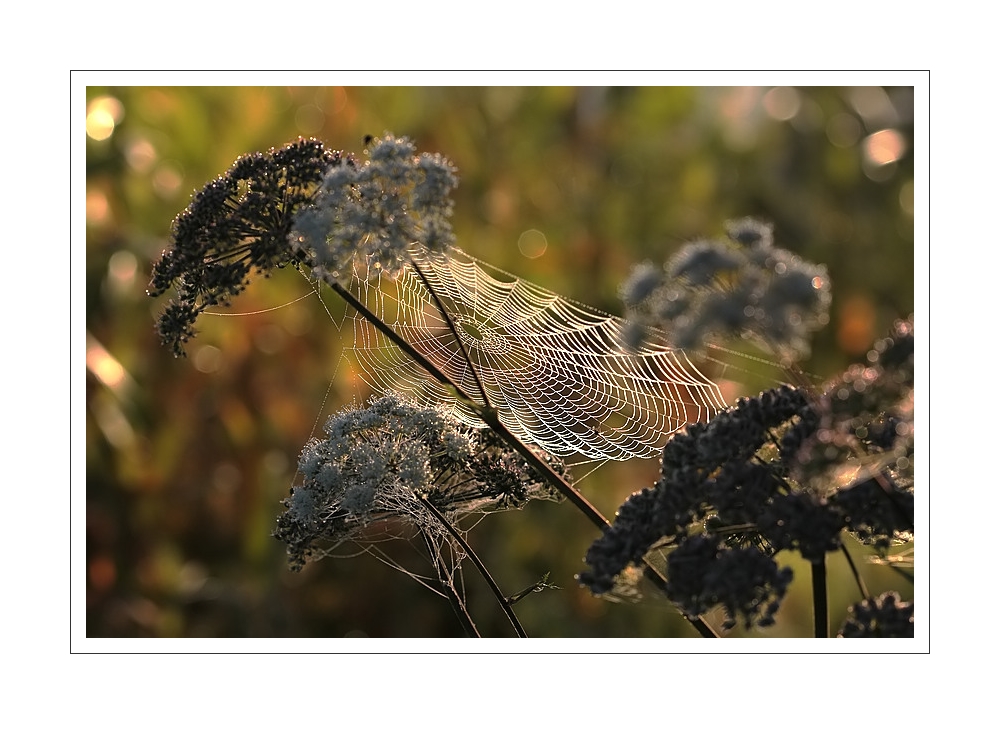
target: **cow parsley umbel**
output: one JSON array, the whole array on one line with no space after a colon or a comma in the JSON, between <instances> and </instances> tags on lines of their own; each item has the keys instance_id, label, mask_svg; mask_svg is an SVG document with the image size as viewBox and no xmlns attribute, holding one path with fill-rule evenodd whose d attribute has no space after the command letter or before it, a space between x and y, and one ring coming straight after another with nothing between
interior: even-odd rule
<instances>
[{"instance_id":1,"label":"cow parsley umbel","mask_svg":"<svg viewBox=\"0 0 1000 730\"><path fill-rule=\"evenodd\" d=\"M237 159L227 172L205 185L173 222L172 244L155 264L147 294L157 296L175 286L176 296L158 317L157 328L163 343L172 347L176 356L184 355L183 345L194 335L194 321L206 308L219 305L229 306L231 299L245 289L253 273L264 274L290 263L295 255L288 241L293 219L299 208L311 199L328 169L354 166L353 159L327 149L315 139L301 139L277 149L245 155Z\"/></svg>"},{"instance_id":2,"label":"cow parsley umbel","mask_svg":"<svg viewBox=\"0 0 1000 730\"><path fill-rule=\"evenodd\" d=\"M253 273L264 275L291 262L303 265L320 280L362 270L395 272L406 260L408 247L415 244L440 252L455 242L449 219L452 211L451 192L457 183L456 169L440 154L417 154L409 139L388 135L371 143L368 161L360 162L352 156L328 150L316 139L301 139L277 149L240 156L225 174L205 185L173 222L172 243L154 266L148 294L157 297L173 286L177 294L158 317L157 328L163 343L171 346L178 357L184 355L184 343L194 336L194 321L208 307L228 304L246 288Z\"/></svg>"},{"instance_id":3,"label":"cow parsley umbel","mask_svg":"<svg viewBox=\"0 0 1000 730\"><path fill-rule=\"evenodd\" d=\"M749 218L727 223L728 240L702 240L687 245L661 268L647 262L636 267L619 292L627 309L630 326L627 335L638 345L647 327L660 328L668 334L673 344L683 349L695 349L715 340L744 339L791 359L798 359L809 352L808 335L827 323L831 286L825 267L804 261L787 250L774 246L771 225Z\"/></svg>"},{"instance_id":4,"label":"cow parsley umbel","mask_svg":"<svg viewBox=\"0 0 1000 730\"><path fill-rule=\"evenodd\" d=\"M422 407L400 396L390 395L374 400L366 408L351 408L335 414L325 425L326 438L309 440L298 462L302 481L284 502L286 510L279 518L275 536L287 544L291 567L298 570L307 562L345 543L365 543L374 525L403 534L417 532L435 544L448 543L456 556L463 552L452 543L451 532L440 520L439 514L456 527L463 517L520 507L532 499L558 500L560 496L490 430L470 428L439 408ZM539 455L561 475L568 476L564 463L539 451Z\"/></svg>"},{"instance_id":5,"label":"cow parsley umbel","mask_svg":"<svg viewBox=\"0 0 1000 730\"><path fill-rule=\"evenodd\" d=\"M866 599L848 608L848 616L838 634L840 638L912 638L914 634L914 607L912 602L903 602L897 592L891 591L874 598Z\"/></svg>"},{"instance_id":6,"label":"cow parsley umbel","mask_svg":"<svg viewBox=\"0 0 1000 730\"><path fill-rule=\"evenodd\" d=\"M394 273L406 262L408 246L415 243L434 251L442 251L455 242L449 218L452 212L451 192L457 184L456 168L440 154L417 154L414 145L407 138L388 135L371 143L368 160L363 164L332 168L313 200L297 214L291 239L292 246L314 264L317 277L353 272L357 263L364 262L366 269Z\"/></svg>"}]
</instances>

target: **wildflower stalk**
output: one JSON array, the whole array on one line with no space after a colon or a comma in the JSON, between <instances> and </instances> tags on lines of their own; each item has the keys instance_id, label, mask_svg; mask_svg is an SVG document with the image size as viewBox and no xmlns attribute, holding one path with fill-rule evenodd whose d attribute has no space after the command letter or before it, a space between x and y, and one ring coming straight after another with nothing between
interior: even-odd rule
<instances>
[{"instance_id":1,"label":"wildflower stalk","mask_svg":"<svg viewBox=\"0 0 1000 730\"><path fill-rule=\"evenodd\" d=\"M868 599L871 597L864 581L858 570L856 565L845 545L841 545L840 550L844 557L859 589L862 599Z\"/></svg>"},{"instance_id":2,"label":"wildflower stalk","mask_svg":"<svg viewBox=\"0 0 1000 730\"><path fill-rule=\"evenodd\" d=\"M430 501L423 495L416 496L428 510L432 514L439 520L442 525L463 549L473 562L488 584L511 623L519 638L528 638L512 608L510 603L497 584L482 561L464 538Z\"/></svg>"},{"instance_id":3,"label":"wildflower stalk","mask_svg":"<svg viewBox=\"0 0 1000 730\"><path fill-rule=\"evenodd\" d=\"M811 562L812 593L814 608L814 637L819 638L828 638L829 634L828 617L827 576L825 561L825 557L817 561Z\"/></svg>"},{"instance_id":4,"label":"wildflower stalk","mask_svg":"<svg viewBox=\"0 0 1000 730\"><path fill-rule=\"evenodd\" d=\"M453 584L447 580L439 577L439 584L446 594L455 614L469 638L482 638L479 631L467 610L464 603ZM430 535L425 532L421 531L428 553L432 557L434 565L440 576L446 575L447 569L442 557L436 552L434 543ZM442 522L451 532L451 527L442 516ZM429 502L420 498L429 507ZM435 510L438 516L440 513Z\"/></svg>"},{"instance_id":5,"label":"wildflower stalk","mask_svg":"<svg viewBox=\"0 0 1000 730\"><path fill-rule=\"evenodd\" d=\"M609 527L609 522L580 492L570 485L534 452L522 442L500 421L497 411L491 407L485 407L470 396L457 384L425 357L361 302L333 276L324 275L323 280L340 296L377 329L439 382L454 391L459 399L474 411L479 418L522 456L554 487L600 528Z\"/></svg>"}]
</instances>

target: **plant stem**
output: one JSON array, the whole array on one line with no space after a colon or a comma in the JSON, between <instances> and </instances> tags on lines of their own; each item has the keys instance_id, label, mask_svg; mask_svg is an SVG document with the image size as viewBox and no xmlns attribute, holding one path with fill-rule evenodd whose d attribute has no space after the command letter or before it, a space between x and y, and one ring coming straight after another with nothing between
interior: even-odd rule
<instances>
[{"instance_id":1,"label":"plant stem","mask_svg":"<svg viewBox=\"0 0 1000 730\"><path fill-rule=\"evenodd\" d=\"M444 318L462 354L464 360L468 366L486 409L492 408L485 389L476 369L473 365L463 340L459 335L452 318L445 309L438 295L422 270L412 258L408 257L409 263L431 295L437 308Z\"/></svg>"},{"instance_id":2,"label":"plant stem","mask_svg":"<svg viewBox=\"0 0 1000 730\"><path fill-rule=\"evenodd\" d=\"M446 529L459 544L470 558L489 585L491 590L497 598L498 602L510 621L519 638L527 638L523 628L513 611L510 604L482 561L464 538L435 506L423 495L416 496Z\"/></svg>"},{"instance_id":3,"label":"plant stem","mask_svg":"<svg viewBox=\"0 0 1000 730\"><path fill-rule=\"evenodd\" d=\"M855 563L846 546L842 542L840 549L846 560L861 594L862 599L866 599L871 598L863 579L859 572Z\"/></svg>"},{"instance_id":4,"label":"plant stem","mask_svg":"<svg viewBox=\"0 0 1000 730\"><path fill-rule=\"evenodd\" d=\"M450 604L469 638L482 638L466 608L465 604L451 580L446 579L448 572L443 558L436 548L436 544L427 533L421 530L425 545L438 573L438 583L447 595Z\"/></svg>"},{"instance_id":5,"label":"plant stem","mask_svg":"<svg viewBox=\"0 0 1000 730\"><path fill-rule=\"evenodd\" d=\"M811 563L812 569L812 588L814 611L814 634L816 638L825 638L829 637L828 616L828 607L826 577L825 557L819 561Z\"/></svg>"}]
</instances>

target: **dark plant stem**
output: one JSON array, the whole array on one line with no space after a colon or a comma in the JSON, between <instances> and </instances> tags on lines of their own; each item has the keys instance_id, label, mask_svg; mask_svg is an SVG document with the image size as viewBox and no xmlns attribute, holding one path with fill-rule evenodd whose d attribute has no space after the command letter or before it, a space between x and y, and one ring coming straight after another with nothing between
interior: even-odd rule
<instances>
[{"instance_id":1,"label":"dark plant stem","mask_svg":"<svg viewBox=\"0 0 1000 730\"><path fill-rule=\"evenodd\" d=\"M452 536L473 562L490 587L511 623L519 638L527 638L523 628L513 610L510 603L493 578L482 561L464 538L435 506L423 495L417 495L418 498Z\"/></svg>"},{"instance_id":2,"label":"dark plant stem","mask_svg":"<svg viewBox=\"0 0 1000 730\"><path fill-rule=\"evenodd\" d=\"M840 549L845 558L857 584L863 600L871 597L864 582L852 557L844 544L842 544Z\"/></svg>"},{"instance_id":3,"label":"dark plant stem","mask_svg":"<svg viewBox=\"0 0 1000 730\"><path fill-rule=\"evenodd\" d=\"M473 365L463 340L459 335L452 319L445 309L438 295L422 270L412 258L408 257L409 263L431 295L439 311L442 315L463 356L463 360L467 363L482 400L485 409L491 409L491 405L485 389L476 369Z\"/></svg>"},{"instance_id":4,"label":"dark plant stem","mask_svg":"<svg viewBox=\"0 0 1000 730\"><path fill-rule=\"evenodd\" d=\"M453 390L461 401L475 411L478 417L526 460L545 480L562 494L596 526L603 531L611 526L609 521L577 490L569 484L533 451L502 424L495 409L483 405L470 396L458 385L362 303L334 277L323 271L321 277L333 290L370 323L440 383ZM662 591L666 586L666 578L644 558L644 574ZM687 618L701 636L708 638L718 638L717 634L699 617ZM450 320L447 313L443 313L446 319Z\"/></svg>"},{"instance_id":5,"label":"dark plant stem","mask_svg":"<svg viewBox=\"0 0 1000 730\"><path fill-rule=\"evenodd\" d=\"M829 637L828 618L828 606L825 558L817 562L811 562L812 570L812 588L814 611L814 634L816 638L825 638Z\"/></svg>"},{"instance_id":6,"label":"dark plant stem","mask_svg":"<svg viewBox=\"0 0 1000 730\"><path fill-rule=\"evenodd\" d=\"M429 555L433 561L439 576L438 582L446 594L449 601L466 634L470 638L482 638L466 608L453 583L444 577L447 573L447 568L444 563L442 556L436 551L435 543L426 532L420 531Z\"/></svg>"},{"instance_id":7,"label":"dark plant stem","mask_svg":"<svg viewBox=\"0 0 1000 730\"><path fill-rule=\"evenodd\" d=\"M545 576L534 584L512 595L505 598L505 602L511 607L527 596L532 593L539 592L546 588L557 588L559 587L548 583L549 572Z\"/></svg>"}]
</instances>

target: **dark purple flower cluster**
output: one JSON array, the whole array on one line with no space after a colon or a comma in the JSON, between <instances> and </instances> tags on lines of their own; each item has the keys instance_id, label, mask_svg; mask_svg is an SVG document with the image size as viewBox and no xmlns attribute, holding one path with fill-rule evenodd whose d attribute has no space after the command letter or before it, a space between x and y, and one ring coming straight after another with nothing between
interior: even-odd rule
<instances>
[{"instance_id":1,"label":"dark purple flower cluster","mask_svg":"<svg viewBox=\"0 0 1000 730\"><path fill-rule=\"evenodd\" d=\"M887 592L877 597L864 600L848 608L848 616L838 633L838 637L847 638L914 638L914 608L912 603L903 602L897 592Z\"/></svg>"},{"instance_id":2,"label":"dark purple flower cluster","mask_svg":"<svg viewBox=\"0 0 1000 730\"><path fill-rule=\"evenodd\" d=\"M863 369L852 368L829 383L819 396L786 385L738 403L709 422L693 424L670 440L664 448L660 479L653 487L632 495L620 508L614 523L586 552L587 570L578 579L598 595L614 590L620 575L655 550L668 548L666 593L690 617L720 605L726 612L726 627L771 624L792 575L773 560L780 550L794 551L810 562L821 563L828 552L840 550L845 529L881 551L912 534L914 502L912 491L912 322L899 322L891 336L876 345Z\"/></svg>"},{"instance_id":3,"label":"dark purple flower cluster","mask_svg":"<svg viewBox=\"0 0 1000 730\"><path fill-rule=\"evenodd\" d=\"M172 346L175 356L184 356L183 344L194 335L193 325L199 314L209 306L228 305L231 299L245 289L252 273L267 273L290 262L294 254L288 240L295 212L314 195L326 172L332 167L354 161L326 148L315 139L301 139L277 149L245 155L237 159L227 172L205 185L173 222L172 247L164 251L154 267L147 294L157 297L173 286L177 293L157 319L157 329L164 344Z\"/></svg>"},{"instance_id":4,"label":"dark purple flower cluster","mask_svg":"<svg viewBox=\"0 0 1000 730\"><path fill-rule=\"evenodd\" d=\"M765 620L774 610L764 610L761 595L771 596L766 604L776 606L788 581L776 565L766 569L758 566L750 575L770 575L767 587L755 587L740 580L728 582L719 575L726 567L761 560L773 564L770 548L761 549L751 544L731 546L739 557L725 555L727 529L719 529L711 536L692 527L704 524L709 517L718 528L755 523L764 509L770 506L783 488L783 482L770 466L754 457L771 438L770 433L809 411L810 405L802 391L787 386L740 400L734 408L720 414L708 423L693 424L670 440L664 448L660 479L654 487L631 496L621 507L612 526L589 549L585 559L591 569L580 576L580 581L598 595L612 590L617 576L630 565L638 563L647 552L666 541L677 546L680 556L668 563L668 593L690 616L702 613L710 605L722 604L743 615ZM674 568L686 571L682 585L674 585ZM699 587L693 581L699 570L711 582ZM730 535L748 534L749 530L742 529ZM760 558L750 557L748 551L755 551ZM742 609L756 606L748 615ZM721 591L721 586L728 586L732 592Z\"/></svg>"},{"instance_id":5,"label":"dark purple flower cluster","mask_svg":"<svg viewBox=\"0 0 1000 730\"><path fill-rule=\"evenodd\" d=\"M719 538L702 534L686 540L668 556L667 565L670 578L667 589L667 596L692 616L697 616L719 605L723 606L727 617L723 624L724 630L737 626L737 617L741 617L744 627L771 625L792 578L792 571L788 568L781 568L767 555L752 546L729 548Z\"/></svg>"}]
</instances>

